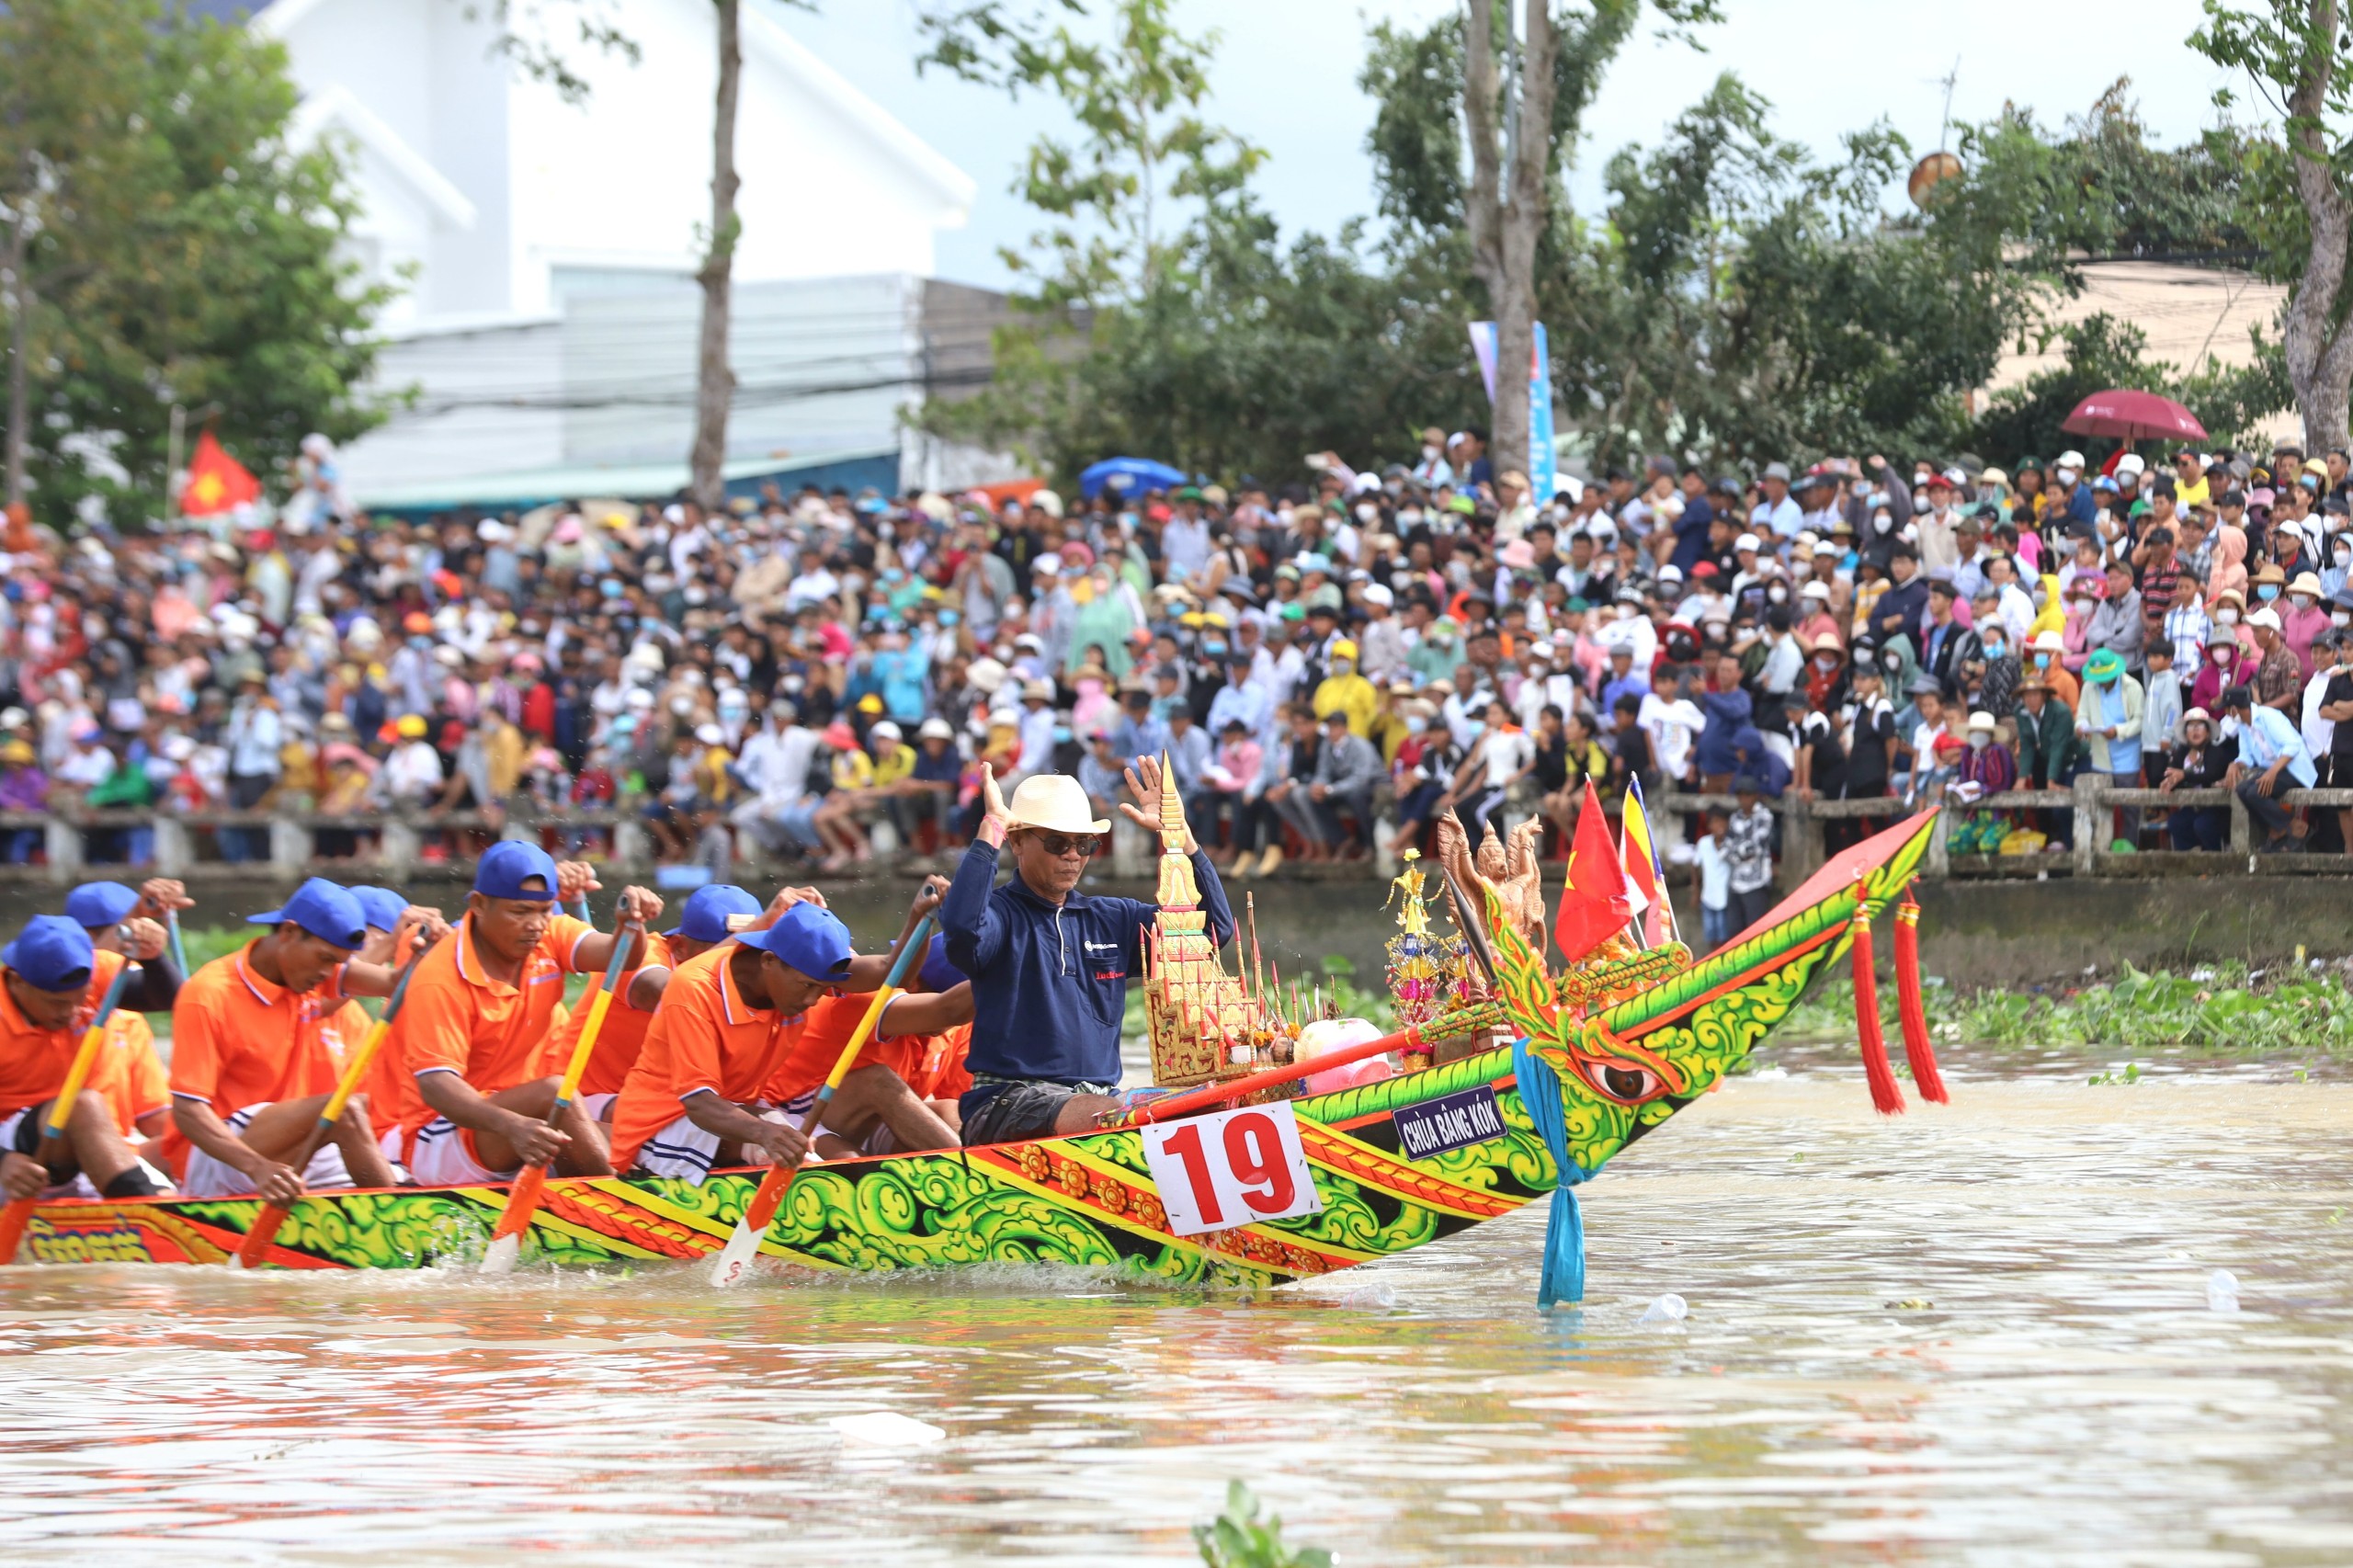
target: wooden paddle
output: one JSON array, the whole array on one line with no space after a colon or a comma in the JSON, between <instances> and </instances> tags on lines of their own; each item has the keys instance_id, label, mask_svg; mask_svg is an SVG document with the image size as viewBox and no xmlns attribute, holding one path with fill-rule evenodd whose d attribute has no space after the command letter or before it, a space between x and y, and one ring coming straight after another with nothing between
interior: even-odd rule
<instances>
[{"instance_id":1,"label":"wooden paddle","mask_svg":"<svg viewBox=\"0 0 2353 1568\"><path fill-rule=\"evenodd\" d=\"M635 945L631 934L639 928L635 921L625 921L617 928L614 949L599 987L592 994L588 1012L547 1118L547 1126L555 1129L575 1096L609 1007L628 956ZM519 1256L520 1243L540 1204L548 1166L541 1164L524 1165L514 1183L480 1269L484 1274L511 1273Z\"/></svg>"},{"instance_id":2,"label":"wooden paddle","mask_svg":"<svg viewBox=\"0 0 2353 1568\"><path fill-rule=\"evenodd\" d=\"M932 915L923 916L893 961L884 982L846 1044L800 1127L803 1136L813 1140L832 1098L879 1022L881 1012L895 994L916 954L927 946ZM716 1289L730 1286L744 1278L769 1225L788 1192L799 1167L771 1165L725 1247L718 1255L710 1280Z\"/></svg>"},{"instance_id":3,"label":"wooden paddle","mask_svg":"<svg viewBox=\"0 0 2353 1568\"><path fill-rule=\"evenodd\" d=\"M403 1005L407 988L422 954L418 954L404 966L388 1001L383 1015L373 1022L358 1050L347 1062L338 1084L323 1107L315 1125L287 1163L297 1174L306 1172L313 1157L327 1141L379 1052ZM250 1225L237 1250L223 1261L233 1270L257 1267L290 1212L290 1207L266 1203Z\"/></svg>"},{"instance_id":4,"label":"wooden paddle","mask_svg":"<svg viewBox=\"0 0 2353 1568\"><path fill-rule=\"evenodd\" d=\"M104 1042L107 1027L124 992L142 968L137 962L127 962L108 987L92 1024L84 1035L60 1090L52 1098L43 1123L39 1152L31 1156L48 1166L57 1141L63 1138L74 1104L92 1073ZM36 1195L9 1201L0 1211L0 1263L12 1262L40 1196Z\"/></svg>"}]
</instances>

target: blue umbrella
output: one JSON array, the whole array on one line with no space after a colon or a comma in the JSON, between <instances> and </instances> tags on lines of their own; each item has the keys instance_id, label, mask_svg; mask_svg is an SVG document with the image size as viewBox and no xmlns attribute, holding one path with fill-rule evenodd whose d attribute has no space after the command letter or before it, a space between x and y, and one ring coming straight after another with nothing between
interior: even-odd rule
<instances>
[{"instance_id":1,"label":"blue umbrella","mask_svg":"<svg viewBox=\"0 0 2353 1568\"><path fill-rule=\"evenodd\" d=\"M1188 475L1167 464L1146 459L1118 457L1089 466L1080 476L1082 496L1091 499L1107 486L1121 496L1132 492L1172 489L1188 483Z\"/></svg>"}]
</instances>

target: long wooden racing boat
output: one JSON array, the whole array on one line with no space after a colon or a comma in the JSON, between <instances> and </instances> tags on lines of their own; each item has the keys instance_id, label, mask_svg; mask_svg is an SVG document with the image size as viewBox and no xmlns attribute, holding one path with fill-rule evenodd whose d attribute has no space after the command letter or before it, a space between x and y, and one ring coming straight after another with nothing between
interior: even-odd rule
<instances>
[{"instance_id":1,"label":"long wooden racing boat","mask_svg":"<svg viewBox=\"0 0 2353 1568\"><path fill-rule=\"evenodd\" d=\"M1000 1261L1099 1267L1162 1280L1272 1283L1321 1275L1435 1242L1552 1193L1563 1174L1525 1097L1524 1075L1558 1085L1558 1134L1580 1180L1735 1068L1790 1012L1816 973L1847 953L1870 915L1904 892L1934 830L1934 813L1921 813L1838 856L1734 943L1647 990L1586 1017L1559 1003L1540 965L1502 963L1499 992L1524 1040L1423 1071L1290 1103L1320 1207L1313 1212L1188 1235L1176 1233L1137 1127L982 1147L836 1162L803 1169L760 1250L781 1262L826 1270L892 1270ZM562 1267L699 1259L722 1248L753 1194L759 1172L723 1171L699 1185L649 1177L550 1180L523 1256ZM506 1200L505 1186L324 1191L303 1199L266 1255L269 1264L302 1269L412 1268L479 1257ZM222 1263L262 1207L250 1199L57 1200L36 1210L23 1255L42 1263ZM1470 1126L1473 1140L1410 1158L1400 1127L1437 1102L1487 1091L1498 1119Z\"/></svg>"}]
</instances>

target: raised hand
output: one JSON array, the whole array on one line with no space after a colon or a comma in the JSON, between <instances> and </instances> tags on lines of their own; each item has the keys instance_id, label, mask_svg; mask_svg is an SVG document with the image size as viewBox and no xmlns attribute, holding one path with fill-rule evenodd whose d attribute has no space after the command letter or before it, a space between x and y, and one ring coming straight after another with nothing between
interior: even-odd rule
<instances>
[{"instance_id":1,"label":"raised hand","mask_svg":"<svg viewBox=\"0 0 2353 1568\"><path fill-rule=\"evenodd\" d=\"M140 900L131 912L133 916L160 920L169 912L195 907L195 902L188 896L183 883L176 879L153 878L143 881L139 888Z\"/></svg>"},{"instance_id":2,"label":"raised hand","mask_svg":"<svg viewBox=\"0 0 2353 1568\"><path fill-rule=\"evenodd\" d=\"M983 767L983 799L984 813L978 835L993 846L1001 846L1011 825L1009 809L996 778L995 764L984 764Z\"/></svg>"},{"instance_id":3,"label":"raised hand","mask_svg":"<svg viewBox=\"0 0 2353 1568\"><path fill-rule=\"evenodd\" d=\"M950 884L948 877L934 874L926 878L920 886L911 905L909 917L911 922L918 921L938 908Z\"/></svg>"},{"instance_id":4,"label":"raised hand","mask_svg":"<svg viewBox=\"0 0 2353 1568\"><path fill-rule=\"evenodd\" d=\"M660 916L664 908L664 902L659 895L645 888L632 885L623 889L616 903L617 923L634 923L648 929Z\"/></svg>"},{"instance_id":5,"label":"raised hand","mask_svg":"<svg viewBox=\"0 0 2353 1568\"><path fill-rule=\"evenodd\" d=\"M564 903L574 903L587 893L602 890L594 864L585 861L568 860L558 863L558 899Z\"/></svg>"},{"instance_id":6,"label":"raised hand","mask_svg":"<svg viewBox=\"0 0 2353 1568\"><path fill-rule=\"evenodd\" d=\"M152 961L163 956L167 945L166 928L154 919L134 916L125 922L122 926L129 956L142 961Z\"/></svg>"},{"instance_id":7,"label":"raised hand","mask_svg":"<svg viewBox=\"0 0 2353 1568\"><path fill-rule=\"evenodd\" d=\"M1135 803L1120 802L1119 810L1131 820L1155 835L1160 832L1163 791L1173 785L1164 778L1158 759L1145 755L1137 758L1124 770L1128 788L1135 799ZM1197 849L1197 842L1188 823L1184 848L1188 855Z\"/></svg>"}]
</instances>

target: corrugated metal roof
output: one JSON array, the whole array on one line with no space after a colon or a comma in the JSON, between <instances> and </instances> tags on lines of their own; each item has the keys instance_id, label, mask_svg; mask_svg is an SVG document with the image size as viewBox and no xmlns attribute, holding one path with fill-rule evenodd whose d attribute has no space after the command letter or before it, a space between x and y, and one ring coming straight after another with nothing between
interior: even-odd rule
<instances>
[{"instance_id":1,"label":"corrugated metal roof","mask_svg":"<svg viewBox=\"0 0 2353 1568\"><path fill-rule=\"evenodd\" d=\"M683 461L623 465L574 464L418 484L362 490L355 498L369 511L422 512L465 508L505 509L594 497L642 500L665 498L684 490L688 481L688 465ZM790 490L813 482L828 488L837 483L853 489L872 485L889 492L896 488L899 455L897 447L870 447L790 456L745 458L725 464L722 470L731 494L756 494L761 483L772 481Z\"/></svg>"}]
</instances>

